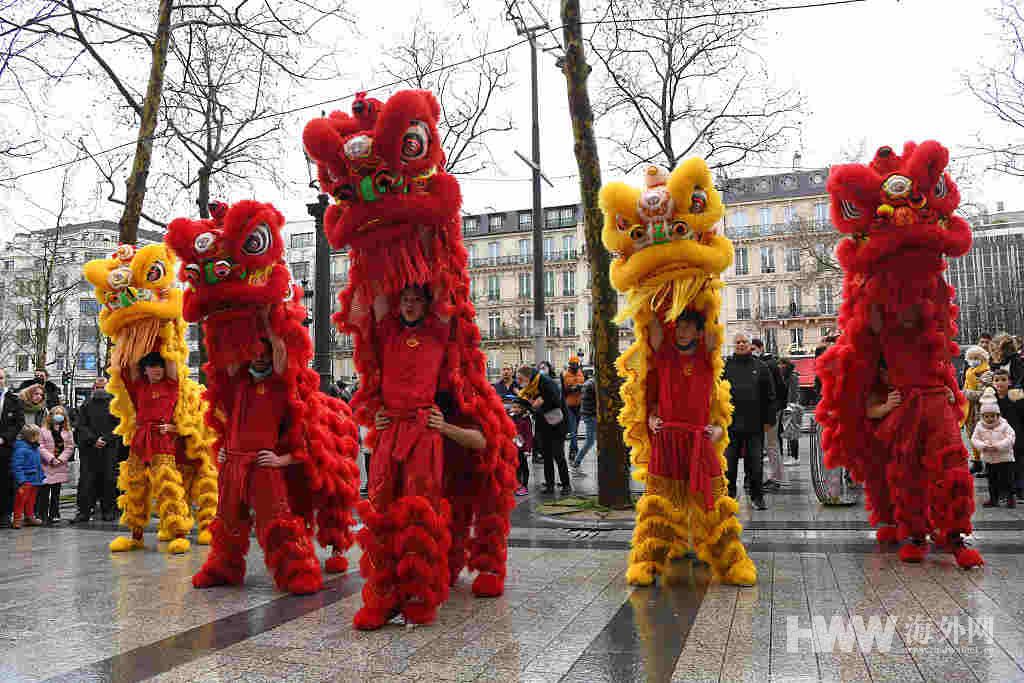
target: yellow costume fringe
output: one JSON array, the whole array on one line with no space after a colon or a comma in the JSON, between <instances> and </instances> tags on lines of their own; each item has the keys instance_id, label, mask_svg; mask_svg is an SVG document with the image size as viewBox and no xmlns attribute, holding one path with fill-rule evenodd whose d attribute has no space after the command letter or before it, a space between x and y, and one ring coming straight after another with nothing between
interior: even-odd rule
<instances>
[{"instance_id":1,"label":"yellow costume fringe","mask_svg":"<svg viewBox=\"0 0 1024 683\"><path fill-rule=\"evenodd\" d=\"M705 343L714 376L709 420L725 432L715 449L722 473L727 472L725 454L733 411L729 383L721 379L724 361L720 353L725 327L719 322L722 283L719 275L732 261L732 242L713 231L725 210L704 160L690 158L675 169L664 183L676 209L670 222L681 222L692 231L692 239L679 239L634 250L631 228L644 224L637 207L642 191L622 183L607 183L600 192L600 204L606 218L602 238L607 249L619 255L612 264L611 277L614 286L626 295L626 302L615 322L632 321L636 340L617 358L616 367L624 381L620 391L624 402L619 418L631 456L634 479L646 483L646 492L639 502L626 581L636 585L647 585L666 570L668 563L693 549L701 560L709 563L716 577L727 584L750 585L756 582L756 570L740 540L741 526L735 518L737 503L727 495L724 475L713 482L714 510L705 511L703 501L689 492L687 482L657 477L648 472L651 450L647 410L646 379L651 368L650 323L675 320L687 308L705 315ZM689 213L694 197L703 190L707 200L702 212ZM657 169L648 169L648 176L657 175Z\"/></svg>"}]
</instances>

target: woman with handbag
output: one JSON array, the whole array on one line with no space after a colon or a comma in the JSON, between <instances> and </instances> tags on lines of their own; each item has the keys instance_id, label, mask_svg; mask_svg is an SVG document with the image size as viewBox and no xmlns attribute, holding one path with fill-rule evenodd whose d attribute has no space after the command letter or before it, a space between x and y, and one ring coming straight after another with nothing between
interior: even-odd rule
<instances>
[{"instance_id":1,"label":"woman with handbag","mask_svg":"<svg viewBox=\"0 0 1024 683\"><path fill-rule=\"evenodd\" d=\"M541 493L550 494L554 492L554 466L558 466L561 494L568 494L572 492L568 467L565 456L565 440L567 427L566 410L560 389L555 379L540 372L535 368L524 365L518 369L517 377L519 384L523 387L519 392L519 396L530 402L535 414L535 444L543 455L545 483Z\"/></svg>"}]
</instances>

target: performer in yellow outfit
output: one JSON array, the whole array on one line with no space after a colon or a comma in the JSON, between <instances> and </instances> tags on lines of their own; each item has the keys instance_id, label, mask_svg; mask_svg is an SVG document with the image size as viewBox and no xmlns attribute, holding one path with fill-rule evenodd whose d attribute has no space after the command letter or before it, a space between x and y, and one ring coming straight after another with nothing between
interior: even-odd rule
<instances>
[{"instance_id":1,"label":"performer in yellow outfit","mask_svg":"<svg viewBox=\"0 0 1024 683\"><path fill-rule=\"evenodd\" d=\"M110 411L121 420L116 432L130 445L130 456L121 466L117 486L124 492L117 501L123 512L121 521L133 534L116 538L109 546L115 553L143 548L142 534L149 521L151 503L155 497L160 520L159 541L169 540L168 553L184 553L190 549L187 534L198 521L200 545L210 543L208 527L217 509L217 472L212 459L213 432L205 424L206 403L202 398L202 386L188 378L188 349L185 339L186 324L182 317L182 292L171 287L175 277L175 259L162 244L135 249L132 245L121 245L111 258L89 261L83 268L86 279L93 285L100 305L99 329L114 342L110 361L108 390L114 395ZM191 506L198 508L194 520Z\"/></svg>"},{"instance_id":2,"label":"performer in yellow outfit","mask_svg":"<svg viewBox=\"0 0 1024 683\"><path fill-rule=\"evenodd\" d=\"M634 467L634 478L646 484L646 492L637 505L637 518L626 581L635 585L650 585L669 563L693 549L723 583L754 585L757 572L740 539L742 528L735 516L737 502L726 494L724 454L732 411L729 384L721 379L723 361L719 350L725 330L718 320L721 303L721 273L733 261L732 243L714 231L725 210L704 160L695 158L684 161L670 174L652 165L645 170L643 190L619 182L605 184L598 197L605 216L602 242L616 256L610 270L612 285L628 298L616 321L632 320L637 340L619 357L616 366L624 381L621 392L625 404L619 416Z\"/></svg>"}]
</instances>

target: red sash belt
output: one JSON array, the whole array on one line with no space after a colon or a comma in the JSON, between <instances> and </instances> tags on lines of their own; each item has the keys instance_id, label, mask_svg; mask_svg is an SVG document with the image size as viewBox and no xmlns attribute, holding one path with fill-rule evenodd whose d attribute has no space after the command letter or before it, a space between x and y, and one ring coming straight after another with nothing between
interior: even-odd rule
<instances>
[{"instance_id":1,"label":"red sash belt","mask_svg":"<svg viewBox=\"0 0 1024 683\"><path fill-rule=\"evenodd\" d=\"M681 422L666 422L655 436L657 446L652 470L653 474L679 480L687 480L689 490L696 495L702 496L706 510L712 510L714 506L714 499L712 491L712 479L721 474L719 464L710 448L711 442L704 435L705 425L697 425Z\"/></svg>"},{"instance_id":2,"label":"red sash belt","mask_svg":"<svg viewBox=\"0 0 1024 683\"><path fill-rule=\"evenodd\" d=\"M167 441L163 437L169 436L159 432L159 428L162 422L157 420L138 423L131 445L133 452L143 463L149 464L153 456L165 452L169 455L175 455L174 450L167 450L160 447Z\"/></svg>"}]
</instances>

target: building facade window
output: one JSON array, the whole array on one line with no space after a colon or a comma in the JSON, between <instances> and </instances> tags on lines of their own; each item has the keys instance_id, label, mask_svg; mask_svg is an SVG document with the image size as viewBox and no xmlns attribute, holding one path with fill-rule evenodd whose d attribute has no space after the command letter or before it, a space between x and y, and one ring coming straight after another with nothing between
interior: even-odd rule
<instances>
[{"instance_id":1,"label":"building facade window","mask_svg":"<svg viewBox=\"0 0 1024 683\"><path fill-rule=\"evenodd\" d=\"M93 298L81 298L79 302L79 313L84 316L96 316L99 312L99 303Z\"/></svg>"},{"instance_id":2,"label":"building facade window","mask_svg":"<svg viewBox=\"0 0 1024 683\"><path fill-rule=\"evenodd\" d=\"M831 284L824 283L818 285L818 304L819 312L823 314L834 314L834 305L832 288Z\"/></svg>"},{"instance_id":3,"label":"building facade window","mask_svg":"<svg viewBox=\"0 0 1024 683\"><path fill-rule=\"evenodd\" d=\"M800 272L800 252L799 248L793 247L787 247L785 251L786 268L786 272Z\"/></svg>"},{"instance_id":4,"label":"building facade window","mask_svg":"<svg viewBox=\"0 0 1024 683\"><path fill-rule=\"evenodd\" d=\"M784 207L783 212L784 223L791 224L796 221L796 208L792 205L788 205Z\"/></svg>"},{"instance_id":5,"label":"building facade window","mask_svg":"<svg viewBox=\"0 0 1024 683\"><path fill-rule=\"evenodd\" d=\"M500 301L500 281L497 275L488 276L487 284L488 300L493 301Z\"/></svg>"},{"instance_id":6,"label":"building facade window","mask_svg":"<svg viewBox=\"0 0 1024 683\"><path fill-rule=\"evenodd\" d=\"M563 289L562 296L575 296L575 285L576 273L572 270L567 270L563 272Z\"/></svg>"},{"instance_id":7,"label":"building facade window","mask_svg":"<svg viewBox=\"0 0 1024 683\"><path fill-rule=\"evenodd\" d=\"M747 215L745 210L735 210L731 216L730 222L733 227L740 228L744 228L748 227Z\"/></svg>"},{"instance_id":8,"label":"building facade window","mask_svg":"<svg viewBox=\"0 0 1024 683\"><path fill-rule=\"evenodd\" d=\"M749 275L749 253L747 247L740 247L735 249L735 260L734 271L736 275Z\"/></svg>"},{"instance_id":9,"label":"building facade window","mask_svg":"<svg viewBox=\"0 0 1024 683\"><path fill-rule=\"evenodd\" d=\"M548 310L546 313L545 322L546 320L546 336L556 336L557 333L556 328L556 319L554 311Z\"/></svg>"},{"instance_id":10,"label":"building facade window","mask_svg":"<svg viewBox=\"0 0 1024 683\"><path fill-rule=\"evenodd\" d=\"M292 234L290 238L290 245L292 249L312 247L315 246L315 232L302 233Z\"/></svg>"},{"instance_id":11,"label":"building facade window","mask_svg":"<svg viewBox=\"0 0 1024 683\"><path fill-rule=\"evenodd\" d=\"M750 289L746 287L738 287L736 290L736 318L742 320L747 320L751 319L751 306Z\"/></svg>"},{"instance_id":12,"label":"building facade window","mask_svg":"<svg viewBox=\"0 0 1024 683\"><path fill-rule=\"evenodd\" d=\"M500 328L500 314L495 311L488 312L488 334L489 338L494 339L499 336Z\"/></svg>"},{"instance_id":13,"label":"building facade window","mask_svg":"<svg viewBox=\"0 0 1024 683\"><path fill-rule=\"evenodd\" d=\"M521 262L529 262L531 255L532 248L531 241L527 239L520 239L518 242L518 251Z\"/></svg>"},{"instance_id":14,"label":"building facade window","mask_svg":"<svg viewBox=\"0 0 1024 683\"><path fill-rule=\"evenodd\" d=\"M770 327L762 328L762 338L765 348L765 352L777 355L778 353L777 332L776 328Z\"/></svg>"},{"instance_id":15,"label":"building facade window","mask_svg":"<svg viewBox=\"0 0 1024 683\"><path fill-rule=\"evenodd\" d=\"M790 316L797 316L801 314L801 303L802 295L801 288L796 285L790 285L789 290L789 304L788 304Z\"/></svg>"},{"instance_id":16,"label":"building facade window","mask_svg":"<svg viewBox=\"0 0 1024 683\"><path fill-rule=\"evenodd\" d=\"M761 267L761 272L767 274L775 273L775 250L773 246L769 245L760 247Z\"/></svg>"},{"instance_id":17,"label":"building facade window","mask_svg":"<svg viewBox=\"0 0 1024 683\"><path fill-rule=\"evenodd\" d=\"M29 368L29 356L23 354L16 356L16 371L20 373L21 372L28 372Z\"/></svg>"},{"instance_id":18,"label":"building facade window","mask_svg":"<svg viewBox=\"0 0 1024 683\"><path fill-rule=\"evenodd\" d=\"M556 208L550 208L545 210L545 228L558 227L559 223L559 210Z\"/></svg>"},{"instance_id":19,"label":"building facade window","mask_svg":"<svg viewBox=\"0 0 1024 683\"><path fill-rule=\"evenodd\" d=\"M771 225L771 209L768 207L763 207L759 209L759 218L761 228L766 228Z\"/></svg>"},{"instance_id":20,"label":"building facade window","mask_svg":"<svg viewBox=\"0 0 1024 683\"><path fill-rule=\"evenodd\" d=\"M97 367L97 357L95 352L79 352L78 364L79 368L86 370L95 371Z\"/></svg>"},{"instance_id":21,"label":"building facade window","mask_svg":"<svg viewBox=\"0 0 1024 683\"><path fill-rule=\"evenodd\" d=\"M25 328L21 328L16 331L16 340L18 344L23 345L28 345L30 341L30 330Z\"/></svg>"},{"instance_id":22,"label":"building facade window","mask_svg":"<svg viewBox=\"0 0 1024 683\"><path fill-rule=\"evenodd\" d=\"M831 261L827 245L822 243L815 245L815 254L816 268L817 272L824 272L827 266Z\"/></svg>"},{"instance_id":23,"label":"building facade window","mask_svg":"<svg viewBox=\"0 0 1024 683\"><path fill-rule=\"evenodd\" d=\"M522 309L519 314L519 328L520 336L524 337L528 337L532 336L532 312L526 309Z\"/></svg>"},{"instance_id":24,"label":"building facade window","mask_svg":"<svg viewBox=\"0 0 1024 683\"><path fill-rule=\"evenodd\" d=\"M553 258L554 252L555 250L554 243L555 245L554 238L550 237L545 237L543 241L543 252L545 260L549 260Z\"/></svg>"},{"instance_id":25,"label":"building facade window","mask_svg":"<svg viewBox=\"0 0 1024 683\"><path fill-rule=\"evenodd\" d=\"M559 211L560 225L564 227L574 226L577 222L577 210L575 206L571 206L569 207L562 207Z\"/></svg>"},{"instance_id":26,"label":"building facade window","mask_svg":"<svg viewBox=\"0 0 1024 683\"><path fill-rule=\"evenodd\" d=\"M504 225L504 214L493 214L488 217L489 230L493 232L502 230Z\"/></svg>"},{"instance_id":27,"label":"building facade window","mask_svg":"<svg viewBox=\"0 0 1024 683\"><path fill-rule=\"evenodd\" d=\"M555 296L555 275L554 271L544 271L545 295L547 297L551 297Z\"/></svg>"},{"instance_id":28,"label":"building facade window","mask_svg":"<svg viewBox=\"0 0 1024 683\"><path fill-rule=\"evenodd\" d=\"M472 216L463 217L463 229L466 234L473 234L479 231L479 221L478 217Z\"/></svg>"},{"instance_id":29,"label":"building facade window","mask_svg":"<svg viewBox=\"0 0 1024 683\"><path fill-rule=\"evenodd\" d=\"M804 342L804 328L799 327L795 327L789 329L790 337L791 351L793 347L798 348L803 348Z\"/></svg>"},{"instance_id":30,"label":"building facade window","mask_svg":"<svg viewBox=\"0 0 1024 683\"><path fill-rule=\"evenodd\" d=\"M531 229L533 224L532 217L532 212L526 211L521 211L518 215L518 221L520 229Z\"/></svg>"},{"instance_id":31,"label":"building facade window","mask_svg":"<svg viewBox=\"0 0 1024 683\"><path fill-rule=\"evenodd\" d=\"M307 260L302 262L294 262L290 264L290 268L293 279L297 281L310 280L310 264Z\"/></svg>"},{"instance_id":32,"label":"building facade window","mask_svg":"<svg viewBox=\"0 0 1024 683\"><path fill-rule=\"evenodd\" d=\"M815 219L819 224L823 224L828 221L829 203L824 201L816 202L814 206L815 215Z\"/></svg>"},{"instance_id":33,"label":"building facade window","mask_svg":"<svg viewBox=\"0 0 1024 683\"><path fill-rule=\"evenodd\" d=\"M566 258L573 258L575 255L575 249L576 235L565 235L562 239L562 246L564 254Z\"/></svg>"},{"instance_id":34,"label":"building facade window","mask_svg":"<svg viewBox=\"0 0 1024 683\"><path fill-rule=\"evenodd\" d=\"M576 333L575 328L575 320L576 314L575 309L571 307L568 307L563 310L563 331L566 336L575 336Z\"/></svg>"},{"instance_id":35,"label":"building facade window","mask_svg":"<svg viewBox=\"0 0 1024 683\"><path fill-rule=\"evenodd\" d=\"M775 287L763 287L759 289L760 303L760 318L772 318L776 317L776 291Z\"/></svg>"},{"instance_id":36,"label":"building facade window","mask_svg":"<svg viewBox=\"0 0 1024 683\"><path fill-rule=\"evenodd\" d=\"M189 351L188 364L191 367L197 368L200 364L200 353L197 351Z\"/></svg>"},{"instance_id":37,"label":"building facade window","mask_svg":"<svg viewBox=\"0 0 1024 683\"><path fill-rule=\"evenodd\" d=\"M497 264L497 260L500 255L500 243L496 241L488 242L488 256L491 261L490 264L495 265Z\"/></svg>"},{"instance_id":38,"label":"building facade window","mask_svg":"<svg viewBox=\"0 0 1024 683\"><path fill-rule=\"evenodd\" d=\"M519 298L532 298L533 272L520 272L518 275L518 294Z\"/></svg>"}]
</instances>

